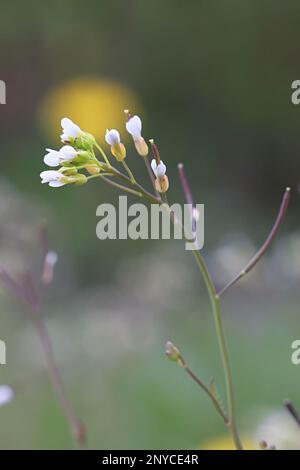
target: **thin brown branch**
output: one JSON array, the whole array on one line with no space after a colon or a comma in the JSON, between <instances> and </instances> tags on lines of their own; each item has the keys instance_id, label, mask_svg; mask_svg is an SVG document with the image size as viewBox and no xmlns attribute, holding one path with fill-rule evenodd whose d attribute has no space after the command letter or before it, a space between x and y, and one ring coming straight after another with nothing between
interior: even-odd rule
<instances>
[{"instance_id":1,"label":"thin brown branch","mask_svg":"<svg viewBox=\"0 0 300 470\"><path fill-rule=\"evenodd\" d=\"M200 388L208 395L225 424L227 427L229 424L229 419L217 397L212 387L208 386L201 380L200 380L187 364L184 358L181 354L178 348L169 340L166 344L166 348L165 353L169 360L175 363L184 369L187 373Z\"/></svg>"},{"instance_id":2,"label":"thin brown branch","mask_svg":"<svg viewBox=\"0 0 300 470\"><path fill-rule=\"evenodd\" d=\"M194 373L184 362L183 368L187 373L194 381L197 384L201 387L204 392L208 395L216 409L222 418L226 426L228 426L229 422L228 418L221 405L216 397L211 391Z\"/></svg>"},{"instance_id":3,"label":"thin brown branch","mask_svg":"<svg viewBox=\"0 0 300 470\"><path fill-rule=\"evenodd\" d=\"M160 197L160 195L156 189L155 184L155 180L150 164L147 156L143 157L142 157L144 161L147 171L148 174L153 188L156 196L159 197Z\"/></svg>"},{"instance_id":4,"label":"thin brown branch","mask_svg":"<svg viewBox=\"0 0 300 470\"><path fill-rule=\"evenodd\" d=\"M51 340L43 318L40 313L40 293L37 289L33 279L29 271L25 272L19 281L15 280L4 268L0 266L0 279L12 293L26 304L29 308L28 313L35 327L40 340L41 345L45 358L48 375L53 388L70 429L72 435L80 447L84 447L86 440L86 430L84 425L74 414L68 400L61 375L55 361Z\"/></svg>"},{"instance_id":5,"label":"thin brown branch","mask_svg":"<svg viewBox=\"0 0 300 470\"><path fill-rule=\"evenodd\" d=\"M299 427L300 427L300 416L292 402L289 400L285 400L284 405Z\"/></svg>"},{"instance_id":6,"label":"thin brown branch","mask_svg":"<svg viewBox=\"0 0 300 470\"><path fill-rule=\"evenodd\" d=\"M34 323L40 339L41 344L45 357L49 378L64 414L70 428L71 433L79 446L84 447L86 440L86 432L85 425L75 416L67 398L62 378L54 357L52 344L45 324L39 312L35 312L34 319Z\"/></svg>"},{"instance_id":7,"label":"thin brown branch","mask_svg":"<svg viewBox=\"0 0 300 470\"><path fill-rule=\"evenodd\" d=\"M261 247L245 267L241 270L239 274L237 275L217 293L217 297L219 298L231 287L235 284L249 272L259 261L268 249L276 235L283 220L287 210L289 202L290 196L290 188L286 188L282 200L276 220L270 232L265 241Z\"/></svg>"},{"instance_id":8,"label":"thin brown branch","mask_svg":"<svg viewBox=\"0 0 300 470\"><path fill-rule=\"evenodd\" d=\"M102 176L101 174L97 175L95 175L99 177L108 184L122 191L124 191L134 195L138 197L142 197L142 193L139 192L128 187L126 187L109 179L108 177Z\"/></svg>"}]
</instances>

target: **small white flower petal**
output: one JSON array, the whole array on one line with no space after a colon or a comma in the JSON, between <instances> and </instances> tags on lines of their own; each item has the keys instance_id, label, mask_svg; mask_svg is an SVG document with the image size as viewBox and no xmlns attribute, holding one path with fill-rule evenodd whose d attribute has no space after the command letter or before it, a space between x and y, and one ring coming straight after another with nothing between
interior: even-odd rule
<instances>
[{"instance_id":1,"label":"small white flower petal","mask_svg":"<svg viewBox=\"0 0 300 470\"><path fill-rule=\"evenodd\" d=\"M62 118L61 121L61 126L63 129L68 127L72 125L73 123L70 118L64 117L66 118Z\"/></svg>"},{"instance_id":2,"label":"small white flower petal","mask_svg":"<svg viewBox=\"0 0 300 470\"><path fill-rule=\"evenodd\" d=\"M134 139L138 139L141 138L142 123L140 117L135 115L136 116L131 117L126 123L126 128L127 132L131 134Z\"/></svg>"},{"instance_id":3,"label":"small white flower petal","mask_svg":"<svg viewBox=\"0 0 300 470\"><path fill-rule=\"evenodd\" d=\"M50 181L49 184L50 187L60 187L66 184L67 183L60 182L62 181L52 180L54 181Z\"/></svg>"},{"instance_id":4,"label":"small white flower petal","mask_svg":"<svg viewBox=\"0 0 300 470\"><path fill-rule=\"evenodd\" d=\"M120 144L121 140L120 141L120 136L119 132L115 129L110 129L112 130L107 129L106 131L105 138L106 142L111 146L115 145Z\"/></svg>"},{"instance_id":5,"label":"small white flower petal","mask_svg":"<svg viewBox=\"0 0 300 470\"><path fill-rule=\"evenodd\" d=\"M62 140L66 140L69 138L76 138L80 133L81 135L82 131L79 126L74 123L70 119L65 117L61 121L61 126L64 132L61 136Z\"/></svg>"},{"instance_id":6,"label":"small white flower petal","mask_svg":"<svg viewBox=\"0 0 300 470\"><path fill-rule=\"evenodd\" d=\"M45 263L46 263L52 267L54 267L58 260L58 254L54 251L49 251L46 255L45 259Z\"/></svg>"},{"instance_id":7,"label":"small white flower petal","mask_svg":"<svg viewBox=\"0 0 300 470\"><path fill-rule=\"evenodd\" d=\"M60 155L58 151L50 149L46 149L48 152L49 153L44 156L44 163L49 166L51 167L55 167L59 165L60 159Z\"/></svg>"},{"instance_id":8,"label":"small white flower petal","mask_svg":"<svg viewBox=\"0 0 300 470\"><path fill-rule=\"evenodd\" d=\"M10 386L6 385L0 385L0 406L2 406L8 403L12 400L14 396L14 392L12 388Z\"/></svg>"},{"instance_id":9,"label":"small white flower petal","mask_svg":"<svg viewBox=\"0 0 300 470\"><path fill-rule=\"evenodd\" d=\"M66 133L62 133L60 136L62 142L64 142L68 141L69 137Z\"/></svg>"},{"instance_id":10,"label":"small white flower petal","mask_svg":"<svg viewBox=\"0 0 300 470\"><path fill-rule=\"evenodd\" d=\"M161 161L157 167L156 171L157 173L157 177L159 178L164 176L166 172L166 165Z\"/></svg>"},{"instance_id":11,"label":"small white flower petal","mask_svg":"<svg viewBox=\"0 0 300 470\"><path fill-rule=\"evenodd\" d=\"M47 183L49 183L49 186L54 187L59 187L64 185L66 183L61 182L62 175L60 172L52 170L46 170L48 171L43 171L40 175L42 184Z\"/></svg>"},{"instance_id":12,"label":"small white flower petal","mask_svg":"<svg viewBox=\"0 0 300 470\"><path fill-rule=\"evenodd\" d=\"M64 145L66 146L61 147L60 151L59 149L60 159L62 161L71 160L75 158L77 155L77 153L75 149L69 145Z\"/></svg>"},{"instance_id":13,"label":"small white flower petal","mask_svg":"<svg viewBox=\"0 0 300 470\"><path fill-rule=\"evenodd\" d=\"M159 162L158 166L155 159L154 158L151 162L151 167L153 172L155 176L159 178L164 176L166 172L166 166L161 159L160 164Z\"/></svg>"},{"instance_id":14,"label":"small white flower petal","mask_svg":"<svg viewBox=\"0 0 300 470\"><path fill-rule=\"evenodd\" d=\"M154 158L151 162L151 167L153 172L156 177L157 177L157 166L156 161Z\"/></svg>"}]
</instances>

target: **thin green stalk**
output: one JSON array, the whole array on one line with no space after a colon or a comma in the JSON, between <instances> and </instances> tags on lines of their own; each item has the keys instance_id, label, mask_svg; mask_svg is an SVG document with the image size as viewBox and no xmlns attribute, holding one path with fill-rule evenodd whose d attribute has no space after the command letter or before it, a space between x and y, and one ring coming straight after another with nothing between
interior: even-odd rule
<instances>
[{"instance_id":1,"label":"thin green stalk","mask_svg":"<svg viewBox=\"0 0 300 470\"><path fill-rule=\"evenodd\" d=\"M213 312L215 327L225 376L228 408L229 421L227 425L231 432L233 440L237 449L242 450L243 448L239 434L237 429L235 407L233 381L227 345L221 314L220 305L220 301L216 291L212 280L205 262L197 247L194 245L195 249L192 251L208 292ZM164 204L170 210L166 194L162 194ZM170 217L173 223L177 223L175 217L170 213ZM184 232L184 240L189 241L188 237Z\"/></svg>"},{"instance_id":2,"label":"thin green stalk","mask_svg":"<svg viewBox=\"0 0 300 470\"><path fill-rule=\"evenodd\" d=\"M107 156L104 151L99 144L95 143L95 146L98 150L103 158L105 162L108 166L109 167L111 167L111 165Z\"/></svg>"},{"instance_id":3,"label":"thin green stalk","mask_svg":"<svg viewBox=\"0 0 300 470\"><path fill-rule=\"evenodd\" d=\"M220 403L216 397L211 391L195 374L186 363L183 363L183 367L189 376L193 379L196 384L198 384L209 397L210 398L218 413L221 417L223 420L225 425L228 426L229 423L228 418L222 407Z\"/></svg>"},{"instance_id":4,"label":"thin green stalk","mask_svg":"<svg viewBox=\"0 0 300 470\"><path fill-rule=\"evenodd\" d=\"M216 331L225 375L227 395L229 420L228 427L230 429L235 445L238 450L244 450L237 429L235 408L234 399L233 381L232 376L227 345L221 315L220 306L220 302L218 298L212 281L203 258L198 250L193 250L194 257L204 280L208 292L212 307Z\"/></svg>"},{"instance_id":5,"label":"thin green stalk","mask_svg":"<svg viewBox=\"0 0 300 470\"><path fill-rule=\"evenodd\" d=\"M104 174L98 173L100 174L93 175L87 178L89 179L96 178L100 178L108 184L120 190L128 193L138 197L140 198L144 196L143 195L142 193L138 191L125 186L120 184L116 182L111 180L103 175Z\"/></svg>"},{"instance_id":6,"label":"thin green stalk","mask_svg":"<svg viewBox=\"0 0 300 470\"><path fill-rule=\"evenodd\" d=\"M122 162L122 164L124 167L133 185L134 184L135 186L136 182L136 181L134 177L132 172L126 163L124 159Z\"/></svg>"},{"instance_id":7,"label":"thin green stalk","mask_svg":"<svg viewBox=\"0 0 300 470\"><path fill-rule=\"evenodd\" d=\"M196 248L193 252L196 262L202 276L208 292L212 308L219 347L225 376L228 407L228 415L229 421L227 425L231 432L233 440L237 449L242 451L243 447L237 429L234 399L233 382L226 340L221 315L219 299L204 260L202 256ZM161 204L163 201L147 191L140 185L137 182L134 186L140 190L140 193L134 190L129 191L139 197L143 196L152 203ZM113 174L127 183L134 185L133 184L130 178L117 170L113 167L110 168ZM128 192L130 188L125 187L103 177L102 179L110 184ZM171 217L172 222L175 223L174 217ZM169 210L170 208L166 203L164 204ZM188 237L183 237L188 241ZM100 174L95 176L101 176Z\"/></svg>"}]
</instances>

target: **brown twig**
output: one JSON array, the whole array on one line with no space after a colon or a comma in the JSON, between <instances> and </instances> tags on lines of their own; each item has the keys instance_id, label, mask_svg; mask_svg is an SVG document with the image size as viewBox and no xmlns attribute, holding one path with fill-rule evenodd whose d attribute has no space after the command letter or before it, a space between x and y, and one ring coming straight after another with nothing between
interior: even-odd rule
<instances>
[{"instance_id":1,"label":"brown twig","mask_svg":"<svg viewBox=\"0 0 300 470\"><path fill-rule=\"evenodd\" d=\"M209 397L214 405L216 409L222 418L226 426L230 423L229 422L228 418L221 405L216 397L210 390L194 373L185 363L183 367L189 376L193 379L195 383L199 385Z\"/></svg>"},{"instance_id":2,"label":"brown twig","mask_svg":"<svg viewBox=\"0 0 300 470\"><path fill-rule=\"evenodd\" d=\"M229 421L228 417L221 404L216 394L212 388L208 386L201 380L200 380L188 365L177 347L169 340L166 344L166 349L165 353L168 358L173 362L174 362L185 370L186 372L193 380L209 397L225 424L227 426L229 425Z\"/></svg>"},{"instance_id":3,"label":"brown twig","mask_svg":"<svg viewBox=\"0 0 300 470\"><path fill-rule=\"evenodd\" d=\"M300 427L300 417L295 407L291 401L289 400L285 400L284 403L284 405L299 427Z\"/></svg>"},{"instance_id":4,"label":"brown twig","mask_svg":"<svg viewBox=\"0 0 300 470\"><path fill-rule=\"evenodd\" d=\"M157 197L160 197L160 195L157 190L155 184L155 179L147 156L143 157L142 157L144 161L147 171L148 174L151 181L152 186Z\"/></svg>"},{"instance_id":5,"label":"brown twig","mask_svg":"<svg viewBox=\"0 0 300 470\"><path fill-rule=\"evenodd\" d=\"M70 428L71 433L80 448L84 447L86 442L86 430L84 424L76 417L68 400L61 375L56 363L50 337L45 323L40 311L41 303L41 294L40 285L36 285L31 274L27 269L20 279L15 279L0 265L0 279L10 291L26 305L28 314L30 314L30 319L32 320L38 335L45 358L46 366L49 378L62 410ZM45 254L47 250L46 231L41 239L43 247L43 257L45 260Z\"/></svg>"},{"instance_id":6,"label":"brown twig","mask_svg":"<svg viewBox=\"0 0 300 470\"><path fill-rule=\"evenodd\" d=\"M268 236L265 241L261 247L249 262L244 269L242 269L238 275L237 275L217 293L217 297L219 298L231 287L235 284L249 272L259 261L265 253L271 244L276 235L279 228L284 218L286 211L288 207L290 196L290 188L286 188L282 200L278 214L275 222Z\"/></svg>"},{"instance_id":7,"label":"brown twig","mask_svg":"<svg viewBox=\"0 0 300 470\"><path fill-rule=\"evenodd\" d=\"M46 326L40 313L41 312L34 312L34 322L45 357L48 374L53 388L70 428L71 433L78 445L82 448L86 445L86 428L82 421L78 419L73 412L72 408L67 398L63 381L55 360L51 340Z\"/></svg>"}]
</instances>

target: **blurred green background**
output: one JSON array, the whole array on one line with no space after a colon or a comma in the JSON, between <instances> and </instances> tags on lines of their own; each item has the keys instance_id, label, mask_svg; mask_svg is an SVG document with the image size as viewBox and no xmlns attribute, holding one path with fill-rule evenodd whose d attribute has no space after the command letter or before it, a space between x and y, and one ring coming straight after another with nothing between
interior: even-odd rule
<instances>
[{"instance_id":1,"label":"blurred green background","mask_svg":"<svg viewBox=\"0 0 300 470\"><path fill-rule=\"evenodd\" d=\"M235 379L239 419L243 435L251 440L266 417L274 417L273 428L280 429L283 437L290 422L282 409L282 399L290 397L299 408L300 368L290 363L291 343L300 336L299 303L300 263L299 198L297 190L300 171L299 108L291 103L291 83L300 77L299 44L300 3L295 0L209 0L150 0L84 0L41 2L31 0L2 2L0 22L1 79L7 83L7 104L0 106L1 179L0 184L0 261L13 274L36 262L40 255L36 233L41 222L47 220L51 247L60 254L55 280L45 297L43 309L71 403L87 425L90 448L183 448L208 447L227 433L206 398L181 370L164 358L164 343L171 338L181 349L191 366L205 381L214 375L220 394L224 394L223 379L207 296L190 254L184 252L182 242L134 241L99 241L95 235L97 205L117 200L117 194L96 180L78 188L67 187L56 190L40 185L45 147L59 148L60 118L67 115L102 142L106 126L119 128L128 150L127 161L141 180L147 184L144 168L124 130L123 110L126 106L143 117L145 138L155 138L168 169L170 201L183 201L177 174L177 164L184 161L196 202L205 204L205 246L203 250L218 286L222 286L245 263L265 237L274 220L285 186L292 186L292 200L287 217L272 248L253 273L224 297L223 307ZM1 383L17 384L15 400L0 409L0 448L72 448L72 441L47 378L39 342L23 307L1 287L0 337L7 342L7 366L1 366Z\"/></svg>"}]
</instances>

